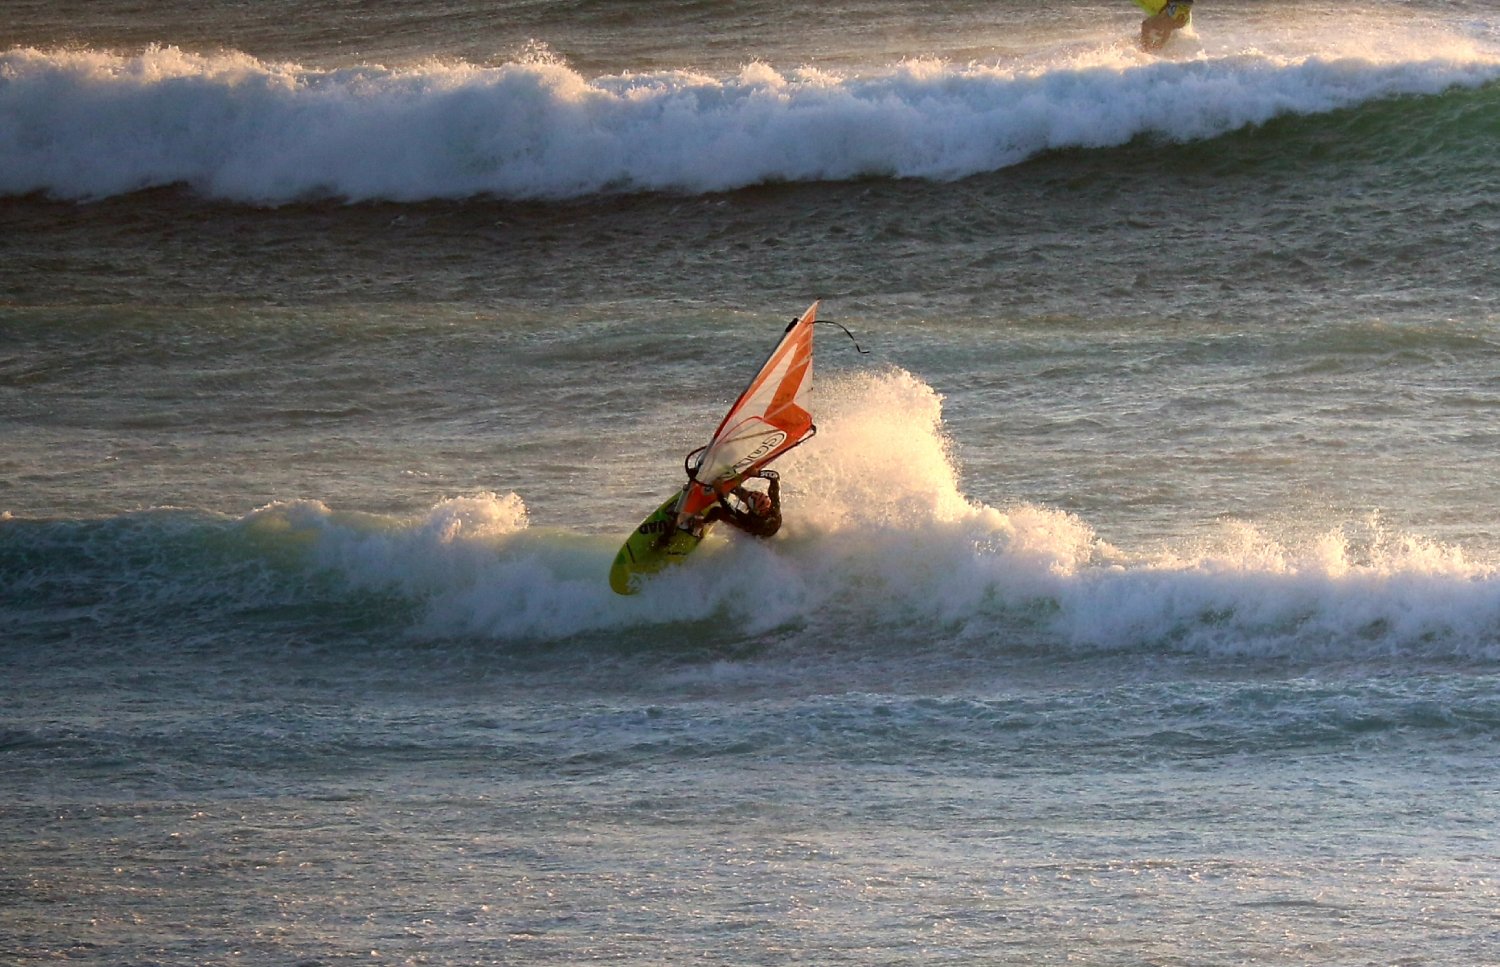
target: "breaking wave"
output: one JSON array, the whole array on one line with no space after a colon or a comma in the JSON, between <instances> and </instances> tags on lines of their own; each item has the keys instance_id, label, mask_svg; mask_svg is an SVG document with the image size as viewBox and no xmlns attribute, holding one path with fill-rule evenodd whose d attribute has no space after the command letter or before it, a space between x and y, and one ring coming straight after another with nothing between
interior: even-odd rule
<instances>
[{"instance_id":1,"label":"breaking wave","mask_svg":"<svg viewBox=\"0 0 1500 967\"><path fill-rule=\"evenodd\" d=\"M942 399L918 378L896 369L823 382L818 442L785 458L787 525L773 542L714 532L686 566L667 570L629 599L611 594L605 576L622 534L581 534L532 522L519 494L477 494L448 500L411 519L338 511L315 501L281 502L237 518L166 509L101 521L0 521L0 617L12 638L57 639L78 633L120 642L137 626L152 646L233 620L238 627L318 629L415 642L463 638L508 643L561 641L582 636L635 643L700 637L731 644L770 637L807 646L890 651L954 649L996 655L1018 648L1081 656L1138 653L1342 662L1402 658L1491 662L1500 658L1500 573L1492 562L1469 560L1461 548L1383 529L1377 521L1350 522L1298 543L1283 542L1253 523L1232 523L1197 546L1138 553L1109 545L1076 516L1029 504L993 508L966 498L942 421Z\"/></svg>"},{"instance_id":2,"label":"breaking wave","mask_svg":"<svg viewBox=\"0 0 1500 967\"><path fill-rule=\"evenodd\" d=\"M915 60L864 72L777 68L756 62L727 77L678 70L586 77L545 54L495 67L439 61L401 69L372 66L329 70L262 61L238 52L202 55L167 46L128 55L89 50L51 51L15 48L0 55L0 195L43 193L67 199L94 199L179 184L209 198L269 206L316 199L415 201L486 196L514 199L560 199L606 192L714 192L777 181L839 181L871 177L950 179L1006 168L1051 150L1109 148L1144 137L1199 142L1288 115L1317 115L1404 95L1436 96L1486 85L1500 75L1500 56L1457 41L1404 51L1331 52L1294 56L1246 51L1157 60L1118 45L1009 66Z\"/></svg>"}]
</instances>

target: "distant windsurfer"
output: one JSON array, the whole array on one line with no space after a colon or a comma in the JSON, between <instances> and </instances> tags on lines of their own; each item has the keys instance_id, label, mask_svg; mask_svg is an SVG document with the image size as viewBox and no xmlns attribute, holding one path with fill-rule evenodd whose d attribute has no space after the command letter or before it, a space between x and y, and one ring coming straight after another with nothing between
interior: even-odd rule
<instances>
[{"instance_id":1,"label":"distant windsurfer","mask_svg":"<svg viewBox=\"0 0 1500 967\"><path fill-rule=\"evenodd\" d=\"M741 486L730 491L742 508L723 498L709 510L703 519L703 526L722 520L753 536L764 539L772 536L780 529L782 522L779 497L779 474L772 470L762 470L753 476L768 480L769 488L767 493Z\"/></svg>"},{"instance_id":2,"label":"distant windsurfer","mask_svg":"<svg viewBox=\"0 0 1500 967\"><path fill-rule=\"evenodd\" d=\"M1153 52L1164 46L1174 32L1185 26L1190 22L1193 0L1168 0L1159 4L1159 0L1136 0L1149 11L1155 11L1141 23L1140 43L1143 50Z\"/></svg>"}]
</instances>

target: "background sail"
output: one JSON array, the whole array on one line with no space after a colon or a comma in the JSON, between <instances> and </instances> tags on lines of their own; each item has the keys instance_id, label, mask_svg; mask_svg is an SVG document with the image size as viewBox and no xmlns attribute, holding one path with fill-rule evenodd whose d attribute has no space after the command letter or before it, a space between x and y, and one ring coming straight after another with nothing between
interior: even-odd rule
<instances>
[{"instance_id":1,"label":"background sail","mask_svg":"<svg viewBox=\"0 0 1500 967\"><path fill-rule=\"evenodd\" d=\"M677 509L679 523L700 514L750 475L805 439L813 430L813 419L803 400L811 382L813 327L819 302L814 302L788 329L759 372L728 411L692 473L692 480Z\"/></svg>"}]
</instances>

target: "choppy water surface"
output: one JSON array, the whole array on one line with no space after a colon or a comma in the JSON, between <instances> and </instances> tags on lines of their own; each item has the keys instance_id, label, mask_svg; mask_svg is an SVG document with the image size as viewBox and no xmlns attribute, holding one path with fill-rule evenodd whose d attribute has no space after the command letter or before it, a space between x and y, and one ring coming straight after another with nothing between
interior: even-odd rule
<instances>
[{"instance_id":1,"label":"choppy water surface","mask_svg":"<svg viewBox=\"0 0 1500 967\"><path fill-rule=\"evenodd\" d=\"M1134 50L1132 4L894 5L872 1L817 9L755 4L427 3L306 11L280 4L16 5L0 62L0 761L0 958L9 963L712 963L1479 964L1494 959L1500 583L1493 466L1497 424L1495 124L1500 25L1490 7L1204 5L1159 59ZM783 460L787 527L765 545L723 534L629 600L609 593L604 572L627 530L663 498L785 323L815 298L872 353L821 329L813 393L818 437Z\"/></svg>"}]
</instances>

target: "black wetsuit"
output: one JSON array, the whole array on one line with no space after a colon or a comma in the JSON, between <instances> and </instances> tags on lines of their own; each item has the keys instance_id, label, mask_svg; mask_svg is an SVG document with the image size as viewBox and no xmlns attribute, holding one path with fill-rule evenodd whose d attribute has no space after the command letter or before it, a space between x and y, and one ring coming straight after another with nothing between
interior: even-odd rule
<instances>
[{"instance_id":1,"label":"black wetsuit","mask_svg":"<svg viewBox=\"0 0 1500 967\"><path fill-rule=\"evenodd\" d=\"M742 511L724 500L717 504L703 517L705 524L723 520L755 537L768 538L776 534L782 523L779 499L779 479L769 476L769 495L771 502L771 509L763 515L748 509ZM750 507L749 497L744 488L736 488L731 492Z\"/></svg>"}]
</instances>

